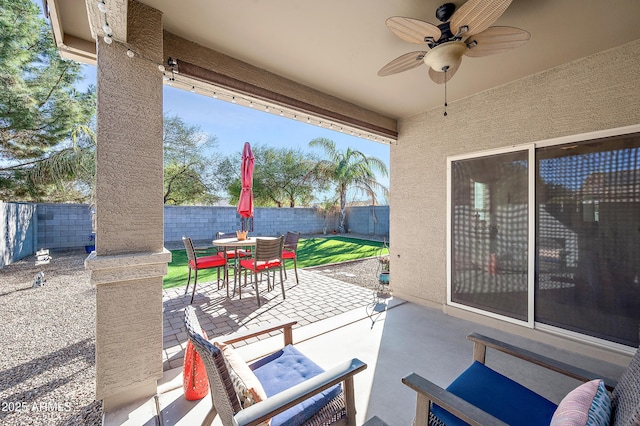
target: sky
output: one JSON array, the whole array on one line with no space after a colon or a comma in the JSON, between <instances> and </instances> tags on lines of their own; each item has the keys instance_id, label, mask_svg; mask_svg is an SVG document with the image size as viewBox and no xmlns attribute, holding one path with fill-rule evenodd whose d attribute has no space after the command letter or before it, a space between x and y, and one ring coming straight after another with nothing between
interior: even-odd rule
<instances>
[{"instance_id":1,"label":"sky","mask_svg":"<svg viewBox=\"0 0 640 426\"><path fill-rule=\"evenodd\" d=\"M261 144L273 147L282 147L299 148L304 151L322 154L322 150L308 146L310 140L321 137L333 140L338 150L345 151L348 147L362 152L366 155L379 158L389 167L389 145L360 138L326 128L283 117L276 113L266 112L262 109L252 108L165 85L163 91L164 115L179 115L187 124L200 126L201 130L217 137L217 149L224 155L240 154L244 143ZM96 84L96 66L83 65L85 79L77 86L81 91L90 84ZM385 186L389 187L389 177L378 176L378 181Z\"/></svg>"},{"instance_id":2,"label":"sky","mask_svg":"<svg viewBox=\"0 0 640 426\"><path fill-rule=\"evenodd\" d=\"M333 140L338 150L343 151L349 147L370 156L376 157L383 161L389 170L389 145L361 138L330 129L283 117L278 114L244 106L169 86L165 84L163 90L163 107L165 115L181 117L187 124L199 126L201 130L217 138L217 149L223 156L236 154L240 155L244 142L249 142L253 145L261 144L278 148L282 147L297 148L306 151L322 154L322 150L309 148L308 143L313 139L322 137ZM83 91L90 85L96 85L96 66L82 65L84 79L77 83L77 89ZM378 182L389 188L389 177L378 176ZM34 0L40 9L42 15L42 2Z\"/></svg>"}]
</instances>

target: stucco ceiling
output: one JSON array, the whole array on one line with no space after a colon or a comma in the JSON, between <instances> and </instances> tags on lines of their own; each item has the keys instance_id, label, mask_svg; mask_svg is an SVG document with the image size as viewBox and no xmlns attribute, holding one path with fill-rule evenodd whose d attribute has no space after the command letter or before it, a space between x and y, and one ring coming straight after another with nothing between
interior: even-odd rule
<instances>
[{"instance_id":1,"label":"stucco ceiling","mask_svg":"<svg viewBox=\"0 0 640 426\"><path fill-rule=\"evenodd\" d=\"M422 50L421 46L406 42L393 35L385 26L385 19L391 16L407 16L438 24L434 13L443 0L335 0L313 1L287 0L140 0L146 4L163 12L163 24L165 29L182 37L287 78L393 118L407 117L442 105L444 100L444 86L433 83L427 74L427 66L422 66L393 76L379 77L376 72L388 62L404 53ZM465 57L459 70L447 85L449 103L491 88L640 38L640 0L515 0L494 25L515 26L529 31L532 39L523 46L501 54L480 58ZM86 38L80 25L74 30L69 23L67 31L77 37ZM454 0L455 5L462 5L464 0ZM83 3L77 0L63 0L72 3Z\"/></svg>"}]
</instances>

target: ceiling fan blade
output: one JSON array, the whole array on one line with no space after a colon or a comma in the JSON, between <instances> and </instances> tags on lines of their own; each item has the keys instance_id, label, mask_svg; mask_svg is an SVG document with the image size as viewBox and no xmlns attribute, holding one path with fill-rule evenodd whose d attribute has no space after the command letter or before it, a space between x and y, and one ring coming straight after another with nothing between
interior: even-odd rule
<instances>
[{"instance_id":1,"label":"ceiling fan blade","mask_svg":"<svg viewBox=\"0 0 640 426\"><path fill-rule=\"evenodd\" d=\"M530 33L519 28L502 26L494 26L480 33L470 36L465 42L468 47L464 55L471 57L480 57L500 53L507 50L519 47L525 43L530 39Z\"/></svg>"},{"instance_id":2,"label":"ceiling fan blade","mask_svg":"<svg viewBox=\"0 0 640 426\"><path fill-rule=\"evenodd\" d=\"M380 76L386 76L402 72L416 67L424 63L423 59L427 52L425 51L418 51L405 54L393 60L380 69L377 74Z\"/></svg>"},{"instance_id":3,"label":"ceiling fan blade","mask_svg":"<svg viewBox=\"0 0 640 426\"><path fill-rule=\"evenodd\" d=\"M436 26L427 22L416 19L396 16L397 17L391 17L386 20L386 24L390 31L403 40L414 43L426 43L425 38L432 38L436 41L441 37L441 30Z\"/></svg>"},{"instance_id":4,"label":"ceiling fan blade","mask_svg":"<svg viewBox=\"0 0 640 426\"><path fill-rule=\"evenodd\" d=\"M469 30L461 36L466 38L468 35L477 34L487 29L503 14L510 4L512 0L469 0L456 10L451 18L450 23L451 32L456 34L462 26L467 26Z\"/></svg>"},{"instance_id":5,"label":"ceiling fan blade","mask_svg":"<svg viewBox=\"0 0 640 426\"><path fill-rule=\"evenodd\" d=\"M443 84L451 79L459 68L461 63L461 60L449 68L446 73L437 71L432 68L429 68L428 72L431 79L437 84Z\"/></svg>"}]
</instances>

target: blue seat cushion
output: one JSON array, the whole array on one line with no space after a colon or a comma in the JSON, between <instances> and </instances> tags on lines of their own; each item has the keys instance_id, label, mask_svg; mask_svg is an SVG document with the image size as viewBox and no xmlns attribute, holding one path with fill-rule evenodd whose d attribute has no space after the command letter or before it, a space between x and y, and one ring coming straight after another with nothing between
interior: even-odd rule
<instances>
[{"instance_id":1,"label":"blue seat cushion","mask_svg":"<svg viewBox=\"0 0 640 426\"><path fill-rule=\"evenodd\" d=\"M541 425L548 426L557 407L554 403L537 394L516 382L502 375L479 362L477 360L450 385L447 390L506 423L510 425L526 426ZM433 403L432 412L448 426L468 424Z\"/></svg>"},{"instance_id":2,"label":"blue seat cushion","mask_svg":"<svg viewBox=\"0 0 640 426\"><path fill-rule=\"evenodd\" d=\"M288 345L281 350L253 363L250 367L264 388L266 395L270 397L280 392L305 381L324 372L324 370L291 345ZM273 417L270 426L291 425L298 425L305 422L326 405L330 401L341 393L341 385L336 385L324 391Z\"/></svg>"}]
</instances>

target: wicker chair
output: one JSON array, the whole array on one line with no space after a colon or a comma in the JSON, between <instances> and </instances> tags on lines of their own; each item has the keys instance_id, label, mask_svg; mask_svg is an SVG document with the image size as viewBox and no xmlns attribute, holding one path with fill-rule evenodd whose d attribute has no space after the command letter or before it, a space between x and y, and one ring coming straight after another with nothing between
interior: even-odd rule
<instances>
[{"instance_id":1,"label":"wicker chair","mask_svg":"<svg viewBox=\"0 0 640 426\"><path fill-rule=\"evenodd\" d=\"M217 270L217 279L218 289L220 289L220 283L221 279L220 268L224 268L225 281L227 278L226 258L218 255L202 256L198 256L192 240L190 237L183 236L182 238L188 258L188 264L189 272L187 285L185 289L185 295L188 293L191 277L192 270L195 271L194 285L193 286L192 295L190 303L193 303L197 284L198 270L216 268Z\"/></svg>"},{"instance_id":2,"label":"wicker chair","mask_svg":"<svg viewBox=\"0 0 640 426\"><path fill-rule=\"evenodd\" d=\"M253 279L258 306L261 305L259 294L258 279L258 273L262 278L262 273L267 272L268 290L271 286L269 272L274 270L274 283L275 281L275 270L278 269L280 274L280 282L283 299L286 299L283 278L283 266L282 255L284 236L276 238L257 238L255 248L252 257L240 259L240 271L244 270L244 284L246 287L247 279L247 271L253 272ZM239 286L240 296L241 299L241 290L242 286Z\"/></svg>"},{"instance_id":3,"label":"wicker chair","mask_svg":"<svg viewBox=\"0 0 640 426\"><path fill-rule=\"evenodd\" d=\"M300 232L294 232L288 231L285 237L283 249L282 254L283 261L286 262L286 260L293 260L294 266L295 275L297 285L299 282L297 267L297 249L298 243L300 236ZM287 273L285 267L285 279L287 279Z\"/></svg>"},{"instance_id":4,"label":"wicker chair","mask_svg":"<svg viewBox=\"0 0 640 426\"><path fill-rule=\"evenodd\" d=\"M611 392L611 425L618 426L640 425L640 348L635 354L629 365L618 382L602 376L479 334L473 333L467 338L474 342L473 356L475 362L452 383L446 390L412 372L402 379L403 383L417 392L416 426L466 424L474 425L541 424L548 425L557 405L506 377L499 374L484 365L487 347L500 351L583 382L600 379L604 382L607 390ZM486 391L486 383L492 380L491 391ZM483 392L482 387L486 396L479 396Z\"/></svg>"},{"instance_id":5,"label":"wicker chair","mask_svg":"<svg viewBox=\"0 0 640 426\"><path fill-rule=\"evenodd\" d=\"M271 418L271 426L277 426L285 422L308 425L355 424L355 401L353 376L368 366L357 359L350 360L328 371L323 371L292 346L292 326L297 323L293 321L274 324L262 329L226 338L223 342L228 345L282 329L286 348L253 363L249 366L263 385L268 398L244 409L241 405L222 351L204 338L195 310L191 305L185 309L185 323L188 336L204 363L209 382L212 407L202 424L210 425L218 414L224 426L237 425L257 425ZM296 379L291 387L276 391L282 383L265 383L264 377L270 377L273 382L278 381L274 378L297 376L297 370L302 371ZM288 361L280 354L286 351L295 351L294 361ZM318 371L318 375L310 374L306 378L301 377L311 370L307 362L312 363ZM258 376L266 368L272 370L264 376ZM303 421L291 420L293 414L296 419L307 418ZM295 362L295 367L289 364Z\"/></svg>"}]
</instances>

